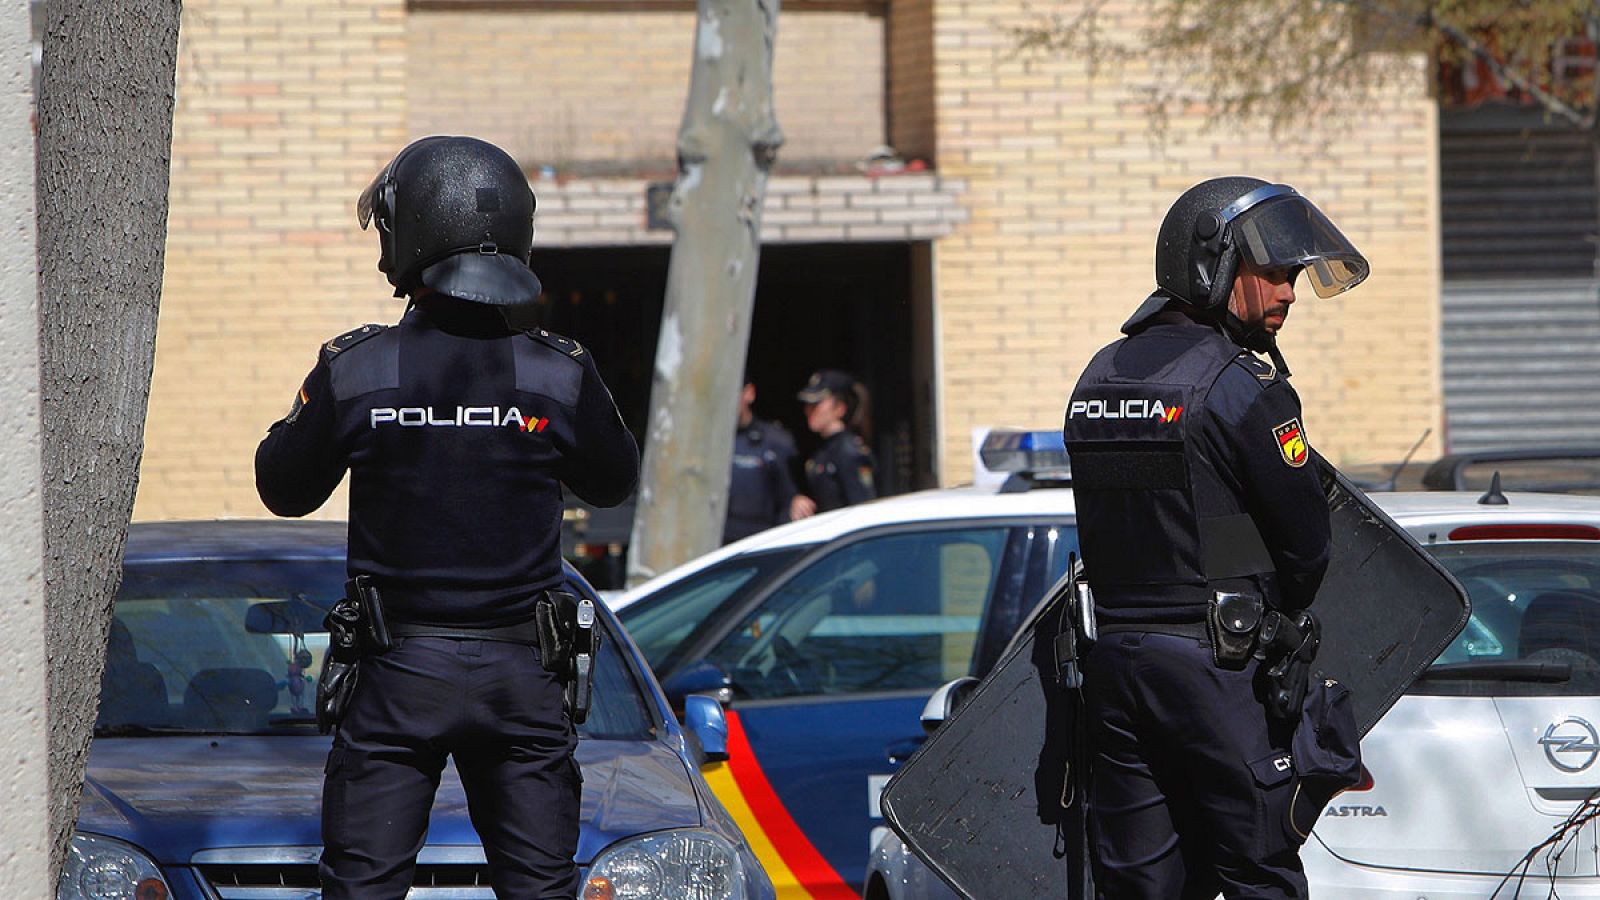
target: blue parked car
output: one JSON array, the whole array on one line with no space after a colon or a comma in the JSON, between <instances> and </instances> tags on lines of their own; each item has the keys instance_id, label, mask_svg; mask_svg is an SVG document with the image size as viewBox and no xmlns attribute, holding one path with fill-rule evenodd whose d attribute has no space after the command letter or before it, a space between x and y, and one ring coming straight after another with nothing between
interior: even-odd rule
<instances>
[{"instance_id":1,"label":"blue parked car","mask_svg":"<svg viewBox=\"0 0 1600 900\"><path fill-rule=\"evenodd\" d=\"M57 897L61 900L265 900L316 896L320 792L329 741L314 725L315 682L327 644L321 616L343 592L345 531L342 522L238 521L135 524L130 533L78 825ZM737 827L708 787L699 768L726 758L726 725L716 701L692 697L681 728L637 648L598 602L605 635L597 665L595 702L577 750L584 777L579 853L586 900L773 900L774 889ZM483 852L469 821L460 781L451 766L441 782L411 897L457 900L492 897ZM569 568L569 589L594 599L593 590Z\"/></svg>"}]
</instances>

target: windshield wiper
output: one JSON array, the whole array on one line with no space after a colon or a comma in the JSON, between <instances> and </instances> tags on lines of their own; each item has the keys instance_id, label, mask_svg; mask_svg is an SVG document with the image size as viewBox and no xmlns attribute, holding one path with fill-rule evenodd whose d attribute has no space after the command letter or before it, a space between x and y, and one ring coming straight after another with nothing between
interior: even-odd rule
<instances>
[{"instance_id":1,"label":"windshield wiper","mask_svg":"<svg viewBox=\"0 0 1600 900\"><path fill-rule=\"evenodd\" d=\"M187 729L170 726L157 726L129 723L122 723L109 725L97 726L94 731L94 736L117 737L135 736L168 735L190 733Z\"/></svg>"},{"instance_id":2,"label":"windshield wiper","mask_svg":"<svg viewBox=\"0 0 1600 900\"><path fill-rule=\"evenodd\" d=\"M1419 680L1435 681L1440 680L1489 680L1542 683L1564 683L1571 680L1572 668L1569 664L1526 661L1470 661L1459 663L1433 665L1419 676Z\"/></svg>"},{"instance_id":3,"label":"windshield wiper","mask_svg":"<svg viewBox=\"0 0 1600 900\"><path fill-rule=\"evenodd\" d=\"M314 714L287 714L273 717L268 724L272 727L287 726L316 725L317 720Z\"/></svg>"}]
</instances>

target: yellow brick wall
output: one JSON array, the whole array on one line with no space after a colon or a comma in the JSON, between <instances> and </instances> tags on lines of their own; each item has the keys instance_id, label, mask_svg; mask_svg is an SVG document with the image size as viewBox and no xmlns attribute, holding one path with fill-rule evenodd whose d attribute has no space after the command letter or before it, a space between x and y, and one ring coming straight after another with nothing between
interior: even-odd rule
<instances>
[{"instance_id":1,"label":"yellow brick wall","mask_svg":"<svg viewBox=\"0 0 1600 900\"><path fill-rule=\"evenodd\" d=\"M692 11L558 11L524 8L510 11L414 9L408 17L410 126L411 136L469 132L499 144L530 169L543 165L636 171L643 167L669 175L674 168L676 136L684 110L696 18ZM884 18L862 12L805 10L780 14L774 71L776 113L788 139L779 154L779 167L858 159L884 142Z\"/></svg>"},{"instance_id":2,"label":"yellow brick wall","mask_svg":"<svg viewBox=\"0 0 1600 900\"><path fill-rule=\"evenodd\" d=\"M1366 107L1359 118L1295 135L1274 138L1264 126L1211 126L1197 113L1175 117L1164 147L1152 144L1141 108L1154 74L1146 63L1102 67L1092 80L1082 59L1019 59L1002 27L1027 21L1026 0L933 0L938 162L941 176L967 179L971 221L935 245L936 310L942 355L942 474L946 484L970 479L970 431L981 424L1059 428L1070 387L1094 350L1116 338L1118 326L1152 288L1156 228L1170 203L1191 184L1216 175L1247 174L1293 184L1330 215L1371 260L1374 275L1352 293L1324 302L1303 285L1281 341L1306 408L1306 428L1316 447L1336 463L1398 460L1427 427L1435 430L1418 458L1438 453L1441 412L1436 117L1420 62L1410 82L1369 98L1346 97L1344 104ZM1145 6L1133 0L1107 5L1102 21L1125 37Z\"/></svg>"},{"instance_id":3,"label":"yellow brick wall","mask_svg":"<svg viewBox=\"0 0 1600 900\"><path fill-rule=\"evenodd\" d=\"M168 239L156 356L136 519L267 514L253 491L253 449L270 421L284 414L321 341L366 321L392 321L401 309L375 266L375 239L355 227L354 203L360 191L405 138L404 0L190 0L184 4L179 53ZM342 495L324 509L327 515L344 516Z\"/></svg>"},{"instance_id":4,"label":"yellow brick wall","mask_svg":"<svg viewBox=\"0 0 1600 900\"><path fill-rule=\"evenodd\" d=\"M885 113L905 149L935 156L943 179L964 185L965 223L933 245L943 480L950 484L969 478L968 433L974 425L1058 426L1071 381L1150 288L1154 232L1167 206L1186 186L1211 175L1243 172L1294 183L1333 216L1373 260L1369 283L1333 302L1307 297L1292 314L1284 338L1315 444L1337 462L1397 459L1426 427L1437 430L1420 455L1437 453L1440 414L1436 122L1420 66L1412 83L1366 100L1364 115L1323 131L1277 140L1263 128L1212 127L1195 117L1178 117L1163 147L1149 142L1141 92L1153 76L1147 66L1105 67L1092 81L1081 61L1019 59L1001 27L1023 19L1025 0L893 0L885 19L840 12L787 13L780 24L778 113L790 137L785 159L856 136L862 151L883 138ZM406 10L405 0L189 0L181 33L168 248L156 362L136 518L264 514L252 486L252 452L266 425L285 411L320 342L363 321L393 322L401 310L375 266L375 239L354 226L353 199L405 139L427 131L472 131L514 145L520 123L558 119L569 76L627 73L627 83L579 95L596 104L612 94L630 96L633 107L589 120L614 161L642 152L669 163L685 86L691 28L684 12L605 12L572 20L565 39L525 49L527 71L548 73L524 105L463 107L467 100L436 96L446 79L422 79L418 48L437 37L451 13ZM534 27L479 8L484 34L535 41ZM1135 0L1116 0L1107 20L1127 22L1145 8ZM572 13L523 11L546 31ZM820 45L845 47L845 56L821 57ZM627 70L628 53L635 59L661 68ZM343 516L342 494L323 513ZM884 43L897 60L885 73Z\"/></svg>"}]
</instances>

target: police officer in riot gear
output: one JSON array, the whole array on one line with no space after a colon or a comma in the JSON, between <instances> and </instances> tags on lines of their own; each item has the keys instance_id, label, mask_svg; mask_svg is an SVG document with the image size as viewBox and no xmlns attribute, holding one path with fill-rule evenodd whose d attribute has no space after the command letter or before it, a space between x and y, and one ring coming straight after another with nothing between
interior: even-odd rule
<instances>
[{"instance_id":1,"label":"police officer in riot gear","mask_svg":"<svg viewBox=\"0 0 1600 900\"><path fill-rule=\"evenodd\" d=\"M738 422L732 459L728 506L723 537L724 544L752 535L788 520L790 505L797 493L792 470L796 454L792 437L779 423L756 418L753 409L756 393L755 385L747 379L741 391Z\"/></svg>"},{"instance_id":2,"label":"police officer in riot gear","mask_svg":"<svg viewBox=\"0 0 1600 900\"><path fill-rule=\"evenodd\" d=\"M493 887L500 898L568 898L578 893L576 851L581 777L573 757L576 737L560 674L541 655L536 613L564 581L559 548L563 485L594 505L614 506L631 494L638 476L638 450L584 346L549 332L513 330L504 312L535 301L541 284L528 267L535 200L523 172L511 157L488 143L468 137L429 137L403 148L359 199L360 224L377 226L381 270L410 305L396 326L367 325L326 342L286 417L272 426L256 455L257 488L269 510L296 517L317 509L350 471L348 570L380 594L393 646L360 658L359 678L334 735L323 793L322 889L328 898L401 898L409 890L442 767L453 755L467 793L472 821L483 841Z\"/></svg>"},{"instance_id":3,"label":"police officer in riot gear","mask_svg":"<svg viewBox=\"0 0 1600 900\"><path fill-rule=\"evenodd\" d=\"M1285 708L1268 645L1308 632L1311 619L1299 613L1311 604L1330 557L1329 513L1296 397L1275 340L1305 282L1325 298L1356 286L1368 273L1368 263L1322 213L1292 187L1233 176L1202 182L1178 198L1161 226L1156 255L1157 289L1122 329L1127 336L1100 351L1084 371L1070 399L1063 432L1071 460L1083 556L1098 622L1098 638L1085 662L1084 687L1091 752L1090 819L1097 888L1111 898L1295 898L1307 895L1297 832L1288 815L1298 780L1290 747L1295 710Z\"/></svg>"}]
</instances>

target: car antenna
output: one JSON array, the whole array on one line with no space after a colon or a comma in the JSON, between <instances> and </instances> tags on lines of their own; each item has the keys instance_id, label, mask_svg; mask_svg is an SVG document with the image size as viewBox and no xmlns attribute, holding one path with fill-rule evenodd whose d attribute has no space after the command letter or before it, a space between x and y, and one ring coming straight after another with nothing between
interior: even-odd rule
<instances>
[{"instance_id":1,"label":"car antenna","mask_svg":"<svg viewBox=\"0 0 1600 900\"><path fill-rule=\"evenodd\" d=\"M1508 499L1502 491L1501 482L1501 473L1496 469L1492 476L1491 483L1485 494L1477 501L1479 505L1508 505Z\"/></svg>"},{"instance_id":2,"label":"car antenna","mask_svg":"<svg viewBox=\"0 0 1600 900\"><path fill-rule=\"evenodd\" d=\"M1387 491L1396 491L1398 476L1431 433L1431 427L1425 429L1423 433L1393 470L1382 488Z\"/></svg>"}]
</instances>

